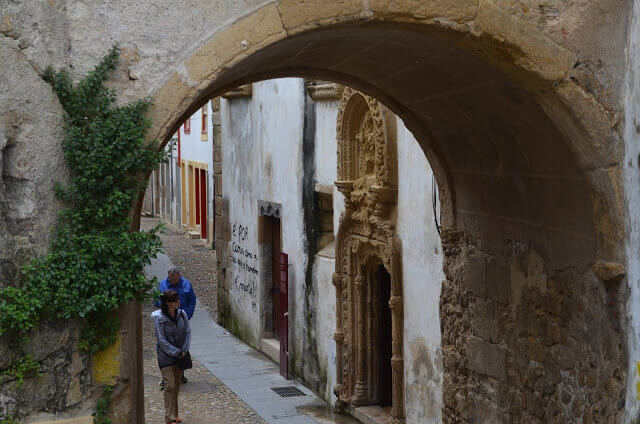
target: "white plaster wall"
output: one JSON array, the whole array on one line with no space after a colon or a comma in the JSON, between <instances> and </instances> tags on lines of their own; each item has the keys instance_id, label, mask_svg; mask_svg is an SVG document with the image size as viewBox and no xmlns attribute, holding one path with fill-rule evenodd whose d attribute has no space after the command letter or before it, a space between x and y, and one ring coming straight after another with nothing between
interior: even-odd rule
<instances>
[{"instance_id":1,"label":"white plaster wall","mask_svg":"<svg viewBox=\"0 0 640 424\"><path fill-rule=\"evenodd\" d=\"M179 127L178 131L180 134L180 159L186 161L191 160L207 164L207 197L208 195L207 209L208 225L214 226L212 221L214 205L213 180L213 132L211 120L212 114L211 102L207 101L206 105L208 117L207 120L207 136L206 140L202 140L202 120L201 109L198 109L190 118L190 134L184 132L184 124ZM176 212L174 222L178 223L181 219L181 199L177 199L178 191L174 190L175 195L173 201L174 207ZM176 167L177 171L175 181L178 186L180 183L180 168ZM173 153L175 162L177 163L177 142ZM185 181L185 189L188 194L189 186L188 188L189 180ZM184 199L188 202L189 198Z\"/></svg>"},{"instance_id":2,"label":"white plaster wall","mask_svg":"<svg viewBox=\"0 0 640 424\"><path fill-rule=\"evenodd\" d=\"M418 144L399 118L397 120L399 178L397 231L402 243L403 298L404 304L404 349L406 422L416 424L441 423L443 366L442 361L439 306L441 283L445 278L442 267L442 254L440 240L434 221L432 194L432 173L425 156Z\"/></svg>"},{"instance_id":3,"label":"white plaster wall","mask_svg":"<svg viewBox=\"0 0 640 424\"><path fill-rule=\"evenodd\" d=\"M290 331L290 343L296 343L295 333L300 334L297 306L301 305L304 293L295 286L304 280L306 261L303 244L302 175L303 81L298 79L278 79L253 84L252 98L222 99L221 106L222 168L223 194L229 203L229 218L232 229L232 240L230 244L230 255L245 262L248 267L231 262L227 272L231 272L230 303L234 315L254 346L258 346L261 335L260 303L258 281L261 270L258 255L258 201L263 200L282 204L282 251L289 254L290 320L296 326L295 331ZM238 250L246 252L243 256Z\"/></svg>"},{"instance_id":4,"label":"white plaster wall","mask_svg":"<svg viewBox=\"0 0 640 424\"><path fill-rule=\"evenodd\" d=\"M333 390L336 383L336 346L333 337L335 330L336 321L335 294L335 289L332 283L332 276L335 270L335 260L333 259L317 255L315 259L313 274L314 284L318 291L317 295L316 318L316 343L318 350L319 368L326 378L326 384L325 391L319 394L333 406L336 400Z\"/></svg>"},{"instance_id":5,"label":"white plaster wall","mask_svg":"<svg viewBox=\"0 0 640 424\"><path fill-rule=\"evenodd\" d=\"M625 162L629 166L623 166L624 172L624 182L627 212L627 238L626 242L627 260L627 280L630 287L630 295L628 309L629 318L628 339L629 365L628 371L625 422L636 422L640 414L640 404L636 396L640 395L635 384L640 380L640 376L636 364L640 359L640 183L639 173L640 135L637 130L637 126L640 121L640 2L636 1L633 6L633 11L630 24L627 51L627 66L625 104Z\"/></svg>"},{"instance_id":6,"label":"white plaster wall","mask_svg":"<svg viewBox=\"0 0 640 424\"><path fill-rule=\"evenodd\" d=\"M334 186L334 183L337 177L337 153L336 130L336 124L339 102L338 100L323 100L314 102L316 110L315 117L316 121L315 126L315 179L317 183ZM338 191L334 189L334 195Z\"/></svg>"},{"instance_id":7,"label":"white plaster wall","mask_svg":"<svg viewBox=\"0 0 640 424\"><path fill-rule=\"evenodd\" d=\"M326 378L326 388L322 396L333 405L337 399L332 390L336 383L336 346L333 337L336 325L335 313L336 308L335 289L332 282L332 276L335 270L335 259L320 255L316 255L313 272L314 285L317 289L316 326L319 365ZM343 208L343 199L333 184L337 177L337 156L336 123L339 102L334 100L330 101L323 100L315 103L316 112L315 117L315 179L318 184L333 186L334 222L334 235L337 235L339 215Z\"/></svg>"},{"instance_id":8,"label":"white plaster wall","mask_svg":"<svg viewBox=\"0 0 640 424\"><path fill-rule=\"evenodd\" d=\"M208 123L207 140L202 140L201 135L201 109L198 109L190 118L191 129L190 134L185 134L184 129L184 125L181 125L179 129L181 137L181 159L203 162L208 164L208 171L212 165L212 135L211 116L212 112L209 100L206 104L208 116Z\"/></svg>"}]
</instances>

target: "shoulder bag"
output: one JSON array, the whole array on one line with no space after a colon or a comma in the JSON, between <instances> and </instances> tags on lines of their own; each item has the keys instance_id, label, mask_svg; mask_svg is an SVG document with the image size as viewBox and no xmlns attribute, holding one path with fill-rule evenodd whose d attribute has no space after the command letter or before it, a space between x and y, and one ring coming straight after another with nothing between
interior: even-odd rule
<instances>
[{"instance_id":1,"label":"shoulder bag","mask_svg":"<svg viewBox=\"0 0 640 424\"><path fill-rule=\"evenodd\" d=\"M184 357L178 358L178 364L179 368L183 371L192 368L193 364L192 365L192 360L189 352L187 350ZM181 314L183 319L186 320L188 319L185 312L181 309Z\"/></svg>"},{"instance_id":2,"label":"shoulder bag","mask_svg":"<svg viewBox=\"0 0 640 424\"><path fill-rule=\"evenodd\" d=\"M193 365L192 362L191 357L189 352L187 350L184 357L178 358L178 365L180 369L184 371L184 370L191 369Z\"/></svg>"}]
</instances>

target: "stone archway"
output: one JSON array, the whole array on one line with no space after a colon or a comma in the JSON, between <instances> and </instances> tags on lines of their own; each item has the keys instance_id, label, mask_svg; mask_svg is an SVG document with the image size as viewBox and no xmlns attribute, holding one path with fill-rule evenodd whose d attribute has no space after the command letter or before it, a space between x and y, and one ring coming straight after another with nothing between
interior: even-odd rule
<instances>
[{"instance_id":1,"label":"stone archway","mask_svg":"<svg viewBox=\"0 0 640 424\"><path fill-rule=\"evenodd\" d=\"M341 403L357 406L376 403L381 383L376 379L375 368L382 366L374 361L383 340L377 340L375 327L379 325L373 305L377 304L376 289L370 276L371 263L381 263L390 275L390 301L392 328L392 387L383 389L392 390L392 417L397 424L404 421L403 313L400 240L395 230L395 209L397 205L397 160L394 119L378 101L350 88L346 88L342 96L337 117L338 179L336 185L345 198L345 210L341 217L336 243L336 269L333 280L336 290L336 329L334 337L337 345L337 365L338 383L334 390Z\"/></svg>"},{"instance_id":2,"label":"stone archway","mask_svg":"<svg viewBox=\"0 0 640 424\"><path fill-rule=\"evenodd\" d=\"M546 12L517 7L510 8L496 0L387 1L333 0L251 2L245 9L230 0L196 3L197 10L175 7L168 26L156 1L143 1L133 4L97 2L70 11L63 2L27 1L8 5L0 30L6 37L0 47L15 69L5 75L26 77L5 82L8 87L20 86L14 81L28 81L31 87L43 86L39 75L46 65L68 64L80 74L91 68L114 41L130 43L114 86L126 101L154 95L152 138L167 141L180 123L206 100L240 84L278 76L304 76L344 83L380 100L404 120L428 158L441 191L447 281L441 299L444 422L483 419L482 410L490 412L489 420L512 415L512 408L569 422L590 418L583 401L606 392L594 420L605 422L619 418L621 408L636 413L634 378L638 330L631 329L624 317L637 318L628 300L638 296L635 284L626 285L627 257L637 257L636 240L625 247L628 191L621 181L633 181L638 158L625 157L620 118L625 96L618 77L626 70L624 51L630 2L598 2L547 10L550 16L572 25L570 35L544 24ZM51 118L23 106L32 103L59 111L56 99L41 95L44 87L2 98L17 113L2 151L8 204L9 230L1 235L14 241L6 261L15 266L21 245L33 237L43 241L55 213L45 197L36 198L37 210L48 212L44 218L21 214L26 186L53 187L52 176L45 164L62 155L33 141L40 138L52 146ZM540 369L571 377L562 382L571 399L569 408L549 383L536 378ZM455 392L460 387L489 387L489 392L467 404ZM142 373L131 371L133 405ZM611 336L606 341L587 330L593 323ZM532 317L530 329L513 317ZM489 355L505 367L486 367ZM34 138L28 127L38 127L45 136ZM631 112L625 125L634 134ZM121 362L134 363L126 351ZM513 415L515 420L542 419ZM224 214L223 198L216 209ZM187 21L192 31L182 31Z\"/></svg>"},{"instance_id":3,"label":"stone archway","mask_svg":"<svg viewBox=\"0 0 640 424\"><path fill-rule=\"evenodd\" d=\"M616 388L629 386L623 314L628 295L618 273L614 279L601 270L624 268L622 205L617 201L616 152L620 135L612 129L606 109L594 96L587 94L572 72L576 55L544 37L535 28L486 1L467 8L463 5L453 10L449 1L428 11L426 19L416 18L413 12L375 7L345 15L326 5L301 17L286 5L267 5L220 33L190 57L183 69L157 94L163 104L157 134L163 139L200 101L236 85L279 76L303 76L343 83L381 101L402 119L423 148L436 177L442 200L442 229L446 280L441 294L440 311L444 376L441 388L443 421L514 419L531 421L555 418L573 421L586 414L585 400L611 385L616 387L602 403L597 419L621 417L626 393ZM579 407L566 408L551 384L541 391L540 381L531 377L542 369L554 376L569 374L567 384ZM584 327L589 321L617 338L589 337ZM600 363L593 388L585 382L586 363ZM587 351L584 362L562 360ZM620 366L604 366L606 352ZM557 299L542 308L540 299ZM579 307L584 303L592 305L587 314ZM522 316L536 318L532 326ZM224 262L224 246L219 255Z\"/></svg>"}]
</instances>

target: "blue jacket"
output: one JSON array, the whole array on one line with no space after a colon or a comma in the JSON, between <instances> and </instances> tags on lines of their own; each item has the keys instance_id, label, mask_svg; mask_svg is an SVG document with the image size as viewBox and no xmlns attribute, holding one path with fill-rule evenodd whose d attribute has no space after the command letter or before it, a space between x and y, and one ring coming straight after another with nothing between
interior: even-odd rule
<instances>
[{"instance_id":1,"label":"blue jacket","mask_svg":"<svg viewBox=\"0 0 640 424\"><path fill-rule=\"evenodd\" d=\"M176 286L171 286L171 285L167 277L159 283L158 289L162 293L170 289L175 291L178 293L180 302L180 308L185 311L189 320L191 319L194 313L196 304L196 296L189 280L182 277ZM155 306L160 307L161 303L160 300L156 300Z\"/></svg>"},{"instance_id":2,"label":"blue jacket","mask_svg":"<svg viewBox=\"0 0 640 424\"><path fill-rule=\"evenodd\" d=\"M167 316L163 313L156 317L155 322L155 329L157 340L157 354L159 369L176 363L178 359L183 352L188 352L190 346L191 334L190 324L183 310L177 309L177 318L175 323Z\"/></svg>"}]
</instances>

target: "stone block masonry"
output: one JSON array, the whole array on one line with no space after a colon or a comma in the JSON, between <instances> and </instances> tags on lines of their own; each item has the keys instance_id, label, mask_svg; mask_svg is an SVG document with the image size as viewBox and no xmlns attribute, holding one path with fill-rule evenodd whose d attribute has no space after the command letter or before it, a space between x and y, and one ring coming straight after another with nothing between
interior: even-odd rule
<instances>
[{"instance_id":1,"label":"stone block masonry","mask_svg":"<svg viewBox=\"0 0 640 424\"><path fill-rule=\"evenodd\" d=\"M581 273L574 269L551 271L534 248L524 248L510 257L501 257L481 251L468 242L460 243L454 248L450 244L445 267L448 279L444 284L441 305L445 370L445 422L614 422L621 417L624 409L624 390L626 353L620 334L621 329L614 300L621 294L608 287L589 270ZM509 260L510 272L491 270L500 261ZM606 352L607 362L596 368L592 365L601 352ZM470 269L476 275L487 275L487 279L467 278ZM484 291L480 288L492 286L496 289ZM488 276L496 279L490 282Z\"/></svg>"}]
</instances>

